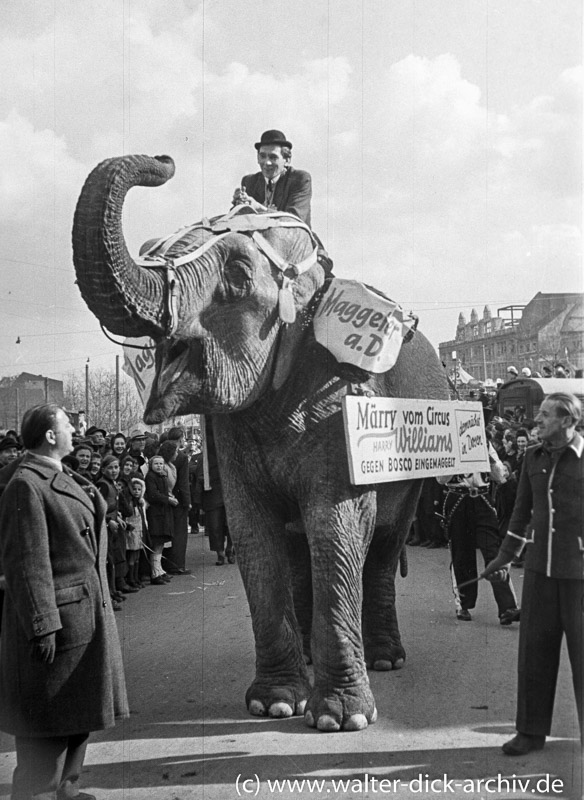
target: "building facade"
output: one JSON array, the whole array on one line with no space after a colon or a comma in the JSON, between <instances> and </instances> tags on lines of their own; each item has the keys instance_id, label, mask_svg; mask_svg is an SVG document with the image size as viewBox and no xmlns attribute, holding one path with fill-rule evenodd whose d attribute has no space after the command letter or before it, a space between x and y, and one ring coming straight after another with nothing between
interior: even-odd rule
<instances>
[{"instance_id":1,"label":"building facade","mask_svg":"<svg viewBox=\"0 0 584 800\"><path fill-rule=\"evenodd\" d=\"M47 402L53 402L63 406L63 382L38 375L24 372L17 376L0 378L0 428L19 430L22 416L27 409L33 406Z\"/></svg>"},{"instance_id":2,"label":"building facade","mask_svg":"<svg viewBox=\"0 0 584 800\"><path fill-rule=\"evenodd\" d=\"M496 317L492 315L490 308L485 306L482 317L473 308L468 323L464 313L460 312L455 338L439 344L439 356L449 370L457 363L475 379L494 383L498 378L507 380L507 367L515 366L520 373L522 368L527 367L533 372L541 372L543 366L560 362L570 367L572 377L575 370L584 368L584 295L580 293L537 293L526 306L515 305L498 308Z\"/></svg>"}]
</instances>

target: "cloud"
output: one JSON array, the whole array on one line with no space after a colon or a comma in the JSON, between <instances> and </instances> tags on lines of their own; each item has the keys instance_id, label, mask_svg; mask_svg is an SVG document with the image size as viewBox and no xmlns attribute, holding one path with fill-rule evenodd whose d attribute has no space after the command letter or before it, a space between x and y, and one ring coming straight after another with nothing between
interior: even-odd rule
<instances>
[{"instance_id":1,"label":"cloud","mask_svg":"<svg viewBox=\"0 0 584 800\"><path fill-rule=\"evenodd\" d=\"M519 188L526 192L540 191L558 198L573 198L581 195L582 156L582 71L580 67L564 71L558 78L555 95L544 95L535 97L525 106L514 109L508 117L501 117L498 122L493 148L502 157L500 182L515 190Z\"/></svg>"},{"instance_id":2,"label":"cloud","mask_svg":"<svg viewBox=\"0 0 584 800\"><path fill-rule=\"evenodd\" d=\"M42 221L46 218L48 209L59 207L64 198L68 198L84 178L85 168L69 155L66 142L50 130L35 130L31 122L20 115L16 110L12 110L0 124L0 200L3 222Z\"/></svg>"}]
</instances>

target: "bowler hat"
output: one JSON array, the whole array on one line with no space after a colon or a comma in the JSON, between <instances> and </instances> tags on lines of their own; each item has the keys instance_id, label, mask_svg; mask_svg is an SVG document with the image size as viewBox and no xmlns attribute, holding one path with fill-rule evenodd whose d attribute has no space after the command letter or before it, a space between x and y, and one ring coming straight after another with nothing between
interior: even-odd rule
<instances>
[{"instance_id":1,"label":"bowler hat","mask_svg":"<svg viewBox=\"0 0 584 800\"><path fill-rule=\"evenodd\" d=\"M259 151L260 147L266 145L278 145L285 146L292 149L292 143L286 139L285 134L281 131L275 129L266 131L261 136L260 141L255 143L255 149Z\"/></svg>"},{"instance_id":2,"label":"bowler hat","mask_svg":"<svg viewBox=\"0 0 584 800\"><path fill-rule=\"evenodd\" d=\"M14 448L20 450L21 446L18 441L11 437L7 436L0 440L0 451L3 451L7 449Z\"/></svg>"}]
</instances>

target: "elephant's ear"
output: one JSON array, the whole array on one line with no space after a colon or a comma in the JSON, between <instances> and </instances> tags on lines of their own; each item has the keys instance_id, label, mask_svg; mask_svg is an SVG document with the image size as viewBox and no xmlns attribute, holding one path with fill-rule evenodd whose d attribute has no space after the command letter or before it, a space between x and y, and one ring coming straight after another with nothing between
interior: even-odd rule
<instances>
[{"instance_id":1,"label":"elephant's ear","mask_svg":"<svg viewBox=\"0 0 584 800\"><path fill-rule=\"evenodd\" d=\"M286 324L282 326L279 337L278 348L272 382L273 388L276 390L280 389L290 374L304 331L298 319L294 324Z\"/></svg>"}]
</instances>

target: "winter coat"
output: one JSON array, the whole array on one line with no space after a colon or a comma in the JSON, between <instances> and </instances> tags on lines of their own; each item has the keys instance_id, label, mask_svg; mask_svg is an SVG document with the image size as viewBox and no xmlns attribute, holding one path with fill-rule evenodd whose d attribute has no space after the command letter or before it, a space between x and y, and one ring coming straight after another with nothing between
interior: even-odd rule
<instances>
[{"instance_id":1,"label":"winter coat","mask_svg":"<svg viewBox=\"0 0 584 800\"><path fill-rule=\"evenodd\" d=\"M129 501L132 512L126 519L127 526L125 533L126 550L140 550L142 546L143 536L143 528L145 528L145 500L144 502L145 486L144 481L140 480L140 497L138 498L131 496Z\"/></svg>"},{"instance_id":2,"label":"winter coat","mask_svg":"<svg viewBox=\"0 0 584 800\"><path fill-rule=\"evenodd\" d=\"M148 504L147 513L148 530L151 539L161 538L165 541L171 541L173 537L173 507L170 502L166 476L158 474L150 470L145 478L146 490L145 498Z\"/></svg>"},{"instance_id":3,"label":"winter coat","mask_svg":"<svg viewBox=\"0 0 584 800\"><path fill-rule=\"evenodd\" d=\"M126 573L126 553L125 532L119 523L120 492L116 484L108 478L103 475L97 483L97 487L101 493L106 503L106 517L108 537L108 545L109 549L108 556L110 560L115 566L115 578L123 578ZM117 529L113 530L109 524L110 521L118 524Z\"/></svg>"},{"instance_id":4,"label":"winter coat","mask_svg":"<svg viewBox=\"0 0 584 800\"><path fill-rule=\"evenodd\" d=\"M196 468L196 486L194 494L196 502L200 503L204 512L211 511L224 506L224 502L216 452L212 438L208 436L207 441L209 479L210 489L204 489L204 465L202 457Z\"/></svg>"},{"instance_id":5,"label":"winter coat","mask_svg":"<svg viewBox=\"0 0 584 800\"><path fill-rule=\"evenodd\" d=\"M175 496L179 502L179 507L187 508L191 505L189 472L189 459L185 452L179 451L174 462L177 474L176 483L173 490Z\"/></svg>"},{"instance_id":6,"label":"winter coat","mask_svg":"<svg viewBox=\"0 0 584 800\"><path fill-rule=\"evenodd\" d=\"M47 460L28 453L3 492L0 502L0 552L6 579L6 589L0 657L0 730L23 737L66 736L112 727L117 717L127 716L128 710L119 637L110 601L105 567L107 544L105 522L106 506L98 491L81 476L65 471L61 472ZM56 657L51 665L31 658L31 643L34 638L56 631Z\"/></svg>"}]
</instances>

